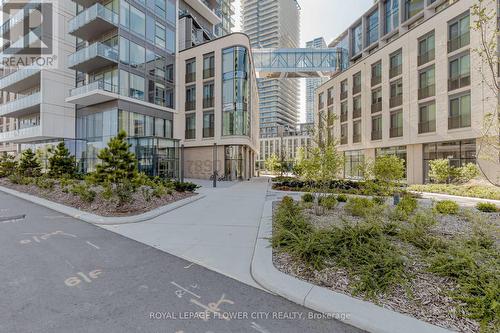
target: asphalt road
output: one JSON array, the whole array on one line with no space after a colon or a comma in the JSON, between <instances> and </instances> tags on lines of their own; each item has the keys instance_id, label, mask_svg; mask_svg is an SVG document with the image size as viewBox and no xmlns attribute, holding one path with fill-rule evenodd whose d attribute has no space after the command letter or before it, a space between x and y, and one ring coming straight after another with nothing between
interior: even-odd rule
<instances>
[{"instance_id":1,"label":"asphalt road","mask_svg":"<svg viewBox=\"0 0 500 333\"><path fill-rule=\"evenodd\" d=\"M69 217L0 192L0 332L12 333L17 332L170 332L174 333L209 332L258 332L262 333L285 332L362 332L339 321L331 319L309 319L318 314L288 301L158 250L92 225Z\"/></svg>"}]
</instances>

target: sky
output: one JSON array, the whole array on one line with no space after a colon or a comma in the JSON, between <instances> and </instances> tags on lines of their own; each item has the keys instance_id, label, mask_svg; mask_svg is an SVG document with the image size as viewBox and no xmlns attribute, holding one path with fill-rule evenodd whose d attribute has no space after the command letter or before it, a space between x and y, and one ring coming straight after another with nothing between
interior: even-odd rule
<instances>
[{"instance_id":1,"label":"sky","mask_svg":"<svg viewBox=\"0 0 500 333\"><path fill-rule=\"evenodd\" d=\"M301 47L304 47L306 42L318 37L324 37L327 44L343 32L373 4L374 0L298 0L301 7ZM305 121L305 80L301 80L301 90L300 117L301 122ZM235 31L241 31L241 15L240 17L241 0L235 0L236 18L236 24Z\"/></svg>"}]
</instances>

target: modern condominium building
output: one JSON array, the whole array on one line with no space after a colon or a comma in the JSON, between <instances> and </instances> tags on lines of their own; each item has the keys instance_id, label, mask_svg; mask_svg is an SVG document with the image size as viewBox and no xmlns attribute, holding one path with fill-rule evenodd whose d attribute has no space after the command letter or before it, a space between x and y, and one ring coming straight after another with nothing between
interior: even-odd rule
<instances>
[{"instance_id":1,"label":"modern condominium building","mask_svg":"<svg viewBox=\"0 0 500 333\"><path fill-rule=\"evenodd\" d=\"M252 49L267 48L299 48L300 36L300 27L299 16L300 8L296 0L242 0L243 31L250 37ZM278 126L283 126L295 129L298 117L298 106L299 82L291 79L264 79L258 79L260 104L260 130L262 136L275 136Z\"/></svg>"},{"instance_id":2,"label":"modern condominium building","mask_svg":"<svg viewBox=\"0 0 500 333\"><path fill-rule=\"evenodd\" d=\"M476 2L472 0L447 1L441 0L387 0L376 2L366 13L355 22L330 46L335 47L343 44L349 54L350 66L317 89L316 125L327 126L330 133L339 140L340 148L345 154L344 177L360 177L359 164L365 159L385 154L395 154L406 160L406 174L408 183L420 183L428 181L428 167L430 159L447 158L451 165L459 166L469 162L478 162L489 179L498 182L500 175L499 157L494 155L487 158L478 154L482 139L484 116L498 108L498 94L485 84L485 78L478 69L484 66L475 49L481 48L479 32L469 28L473 20L471 6ZM495 1L486 2L494 11ZM485 70L484 74L493 80L492 73ZM329 123L334 114L337 120Z\"/></svg>"},{"instance_id":3,"label":"modern condominium building","mask_svg":"<svg viewBox=\"0 0 500 333\"><path fill-rule=\"evenodd\" d=\"M245 35L236 34L215 38L216 34L223 35L232 28L230 8L232 1L198 0L59 0L53 2L58 16L57 24L54 28L59 62L57 68L19 66L0 78L0 89L9 92L11 99L0 107L0 114L14 118L18 129L10 134L0 133L0 139L18 144L18 149L43 147L64 140L76 156L83 171L92 171L97 163L97 153L121 130L125 130L138 160L139 169L147 174L168 177L195 177L208 178L215 171L232 179L247 179L253 176L254 156L258 150L257 111L258 100L249 39ZM223 30L222 12L228 17ZM218 153L213 155L206 153L207 148ZM197 168L200 163L205 163L202 172ZM30 6L34 1L25 1Z\"/></svg>"},{"instance_id":4,"label":"modern condominium building","mask_svg":"<svg viewBox=\"0 0 500 333\"><path fill-rule=\"evenodd\" d=\"M306 81L306 123L314 123L314 116L315 110L314 105L315 91L319 86L328 80L325 78L307 78ZM327 48L326 42L322 36L313 40L306 42L306 48L317 48L322 49Z\"/></svg>"}]
</instances>

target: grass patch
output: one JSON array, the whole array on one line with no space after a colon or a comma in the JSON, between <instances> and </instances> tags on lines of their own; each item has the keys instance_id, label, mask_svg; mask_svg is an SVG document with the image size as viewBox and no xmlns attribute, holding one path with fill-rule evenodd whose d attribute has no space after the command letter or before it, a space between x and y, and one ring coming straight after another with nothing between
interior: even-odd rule
<instances>
[{"instance_id":1,"label":"grass patch","mask_svg":"<svg viewBox=\"0 0 500 333\"><path fill-rule=\"evenodd\" d=\"M368 215L375 206L375 202L367 198L354 197L349 199L344 208L347 212L353 216L364 217Z\"/></svg>"},{"instance_id":2,"label":"grass patch","mask_svg":"<svg viewBox=\"0 0 500 333\"><path fill-rule=\"evenodd\" d=\"M482 203L477 203L476 208L477 209L480 211L488 213L491 213L499 211L498 207L494 204L492 203L488 203L480 202Z\"/></svg>"},{"instance_id":3,"label":"grass patch","mask_svg":"<svg viewBox=\"0 0 500 333\"><path fill-rule=\"evenodd\" d=\"M500 188L492 186L470 185L441 184L425 184L423 185L412 185L408 187L408 190L420 192L425 192L438 193L461 196L483 198L487 199L500 200Z\"/></svg>"},{"instance_id":4,"label":"grass patch","mask_svg":"<svg viewBox=\"0 0 500 333\"><path fill-rule=\"evenodd\" d=\"M459 206L456 202L449 200L443 200L445 201L440 201L436 203L435 207L436 211L442 214L449 215L454 215L458 214L459 210Z\"/></svg>"}]
</instances>

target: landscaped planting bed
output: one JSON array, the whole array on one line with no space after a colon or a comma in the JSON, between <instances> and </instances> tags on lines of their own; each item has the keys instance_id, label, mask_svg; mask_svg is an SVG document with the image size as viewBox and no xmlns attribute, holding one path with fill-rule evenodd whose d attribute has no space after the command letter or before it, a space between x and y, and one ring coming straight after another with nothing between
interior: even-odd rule
<instances>
[{"instance_id":1,"label":"landscaped planting bed","mask_svg":"<svg viewBox=\"0 0 500 333\"><path fill-rule=\"evenodd\" d=\"M442 203L438 209L448 214L439 213L435 206L424 206L414 198L404 197L401 204L395 207L390 205L391 200L359 198L349 198L347 203L339 202L332 207L335 198L327 200L329 209L312 202L310 196L305 196L301 202L295 202L288 197L274 205L273 233L273 261L276 267L283 272L332 290L373 302L379 305L439 326L462 332L498 332L500 327L500 216L498 212L484 213L474 209L459 209L456 213L453 203Z\"/></svg>"},{"instance_id":2,"label":"landscaped planting bed","mask_svg":"<svg viewBox=\"0 0 500 333\"><path fill-rule=\"evenodd\" d=\"M425 184L421 185L411 185L408 189L412 191L423 192L427 192L445 194L468 197L473 197L496 200L500 200L500 188L492 185L464 184L457 185L455 184Z\"/></svg>"}]
</instances>

